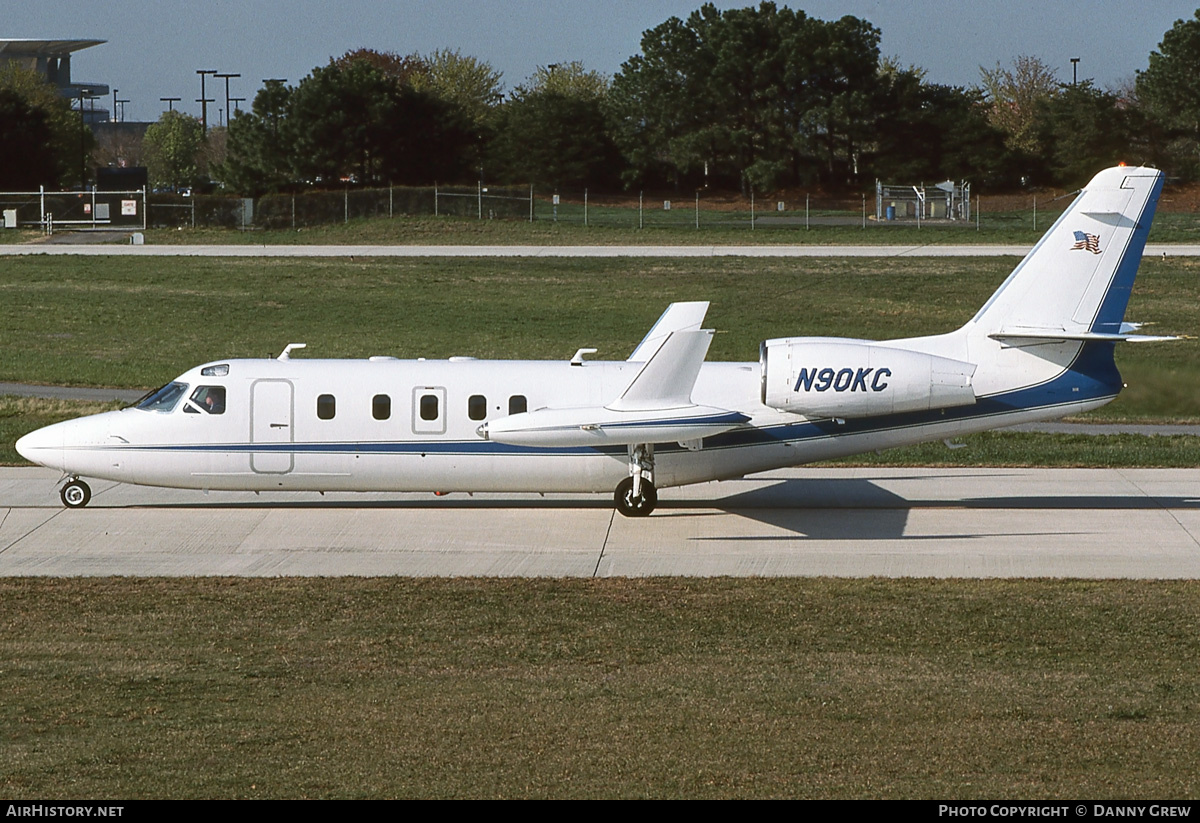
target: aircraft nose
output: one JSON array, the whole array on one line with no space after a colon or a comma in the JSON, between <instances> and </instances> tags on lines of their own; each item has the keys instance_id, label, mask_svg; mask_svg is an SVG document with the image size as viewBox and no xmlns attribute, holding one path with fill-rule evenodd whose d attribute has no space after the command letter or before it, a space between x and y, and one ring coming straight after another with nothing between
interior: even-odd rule
<instances>
[{"instance_id":1,"label":"aircraft nose","mask_svg":"<svg viewBox=\"0 0 1200 823\"><path fill-rule=\"evenodd\" d=\"M17 452L27 460L37 464L50 467L61 468L63 451L63 428L59 425L55 425L36 430L18 439L15 445Z\"/></svg>"}]
</instances>

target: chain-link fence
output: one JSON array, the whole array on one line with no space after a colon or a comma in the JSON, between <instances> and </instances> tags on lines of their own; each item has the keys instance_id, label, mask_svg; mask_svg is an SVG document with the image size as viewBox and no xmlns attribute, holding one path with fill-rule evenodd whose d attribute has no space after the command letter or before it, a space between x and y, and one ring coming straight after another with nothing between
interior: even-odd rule
<instances>
[{"instance_id":1,"label":"chain-link fence","mask_svg":"<svg viewBox=\"0 0 1200 823\"><path fill-rule=\"evenodd\" d=\"M594 226L693 228L740 228L749 230L775 228L802 228L820 225L865 226L871 217L866 210L867 202L863 197L835 198L796 193L769 196L735 195L701 191L688 195L641 192L626 194L597 194L582 190L556 193L536 193L534 199L534 219Z\"/></svg>"},{"instance_id":2,"label":"chain-link fence","mask_svg":"<svg viewBox=\"0 0 1200 823\"><path fill-rule=\"evenodd\" d=\"M69 229L108 229L129 230L146 228L146 191L84 191L58 192L41 190L37 192L0 192L0 216L4 228L37 227L52 233L56 228Z\"/></svg>"},{"instance_id":3,"label":"chain-link fence","mask_svg":"<svg viewBox=\"0 0 1200 823\"><path fill-rule=\"evenodd\" d=\"M973 196L968 218L918 221L897 205L890 220L885 209L880 220L880 202L873 192L838 197L800 191L746 195L710 191L597 193L585 189L539 191L532 187L475 186L352 188L267 195L256 199L228 196L133 192L34 192L0 193L0 216L8 227L140 229L146 227L217 227L242 230L307 228L371 218L408 217L451 217L459 219L541 221L600 227L745 230L800 229L834 226L859 229L946 226L1001 234L1027 230L1045 230L1072 200L1072 194L1051 193ZM1179 230L1200 232L1200 215L1190 212L1160 216L1157 222Z\"/></svg>"}]
</instances>

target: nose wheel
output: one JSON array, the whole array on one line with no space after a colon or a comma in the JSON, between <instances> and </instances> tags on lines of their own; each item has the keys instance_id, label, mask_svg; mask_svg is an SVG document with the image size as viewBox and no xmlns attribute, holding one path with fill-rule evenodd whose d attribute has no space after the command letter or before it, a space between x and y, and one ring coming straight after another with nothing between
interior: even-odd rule
<instances>
[{"instance_id":1,"label":"nose wheel","mask_svg":"<svg viewBox=\"0 0 1200 823\"><path fill-rule=\"evenodd\" d=\"M60 497L64 505L69 508L81 508L87 505L91 498L91 490L87 483L75 477L67 483L60 490Z\"/></svg>"}]
</instances>

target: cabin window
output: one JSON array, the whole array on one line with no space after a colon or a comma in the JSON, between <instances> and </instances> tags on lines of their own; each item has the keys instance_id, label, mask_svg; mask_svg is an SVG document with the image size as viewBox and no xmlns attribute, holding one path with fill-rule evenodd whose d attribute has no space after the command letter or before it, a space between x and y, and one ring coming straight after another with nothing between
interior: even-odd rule
<instances>
[{"instance_id":1,"label":"cabin window","mask_svg":"<svg viewBox=\"0 0 1200 823\"><path fill-rule=\"evenodd\" d=\"M228 375L229 369L229 364L219 364L217 365L209 366L202 368L201 375L205 377L224 377Z\"/></svg>"},{"instance_id":2,"label":"cabin window","mask_svg":"<svg viewBox=\"0 0 1200 823\"><path fill-rule=\"evenodd\" d=\"M202 412L213 415L224 414L226 402L226 391L224 387L218 386L199 386L191 395L188 402L184 407L184 411L188 413L198 413Z\"/></svg>"},{"instance_id":3,"label":"cabin window","mask_svg":"<svg viewBox=\"0 0 1200 823\"><path fill-rule=\"evenodd\" d=\"M380 394L374 396L372 402L372 414L375 420L386 420L390 418L391 414L391 402L390 395Z\"/></svg>"},{"instance_id":4,"label":"cabin window","mask_svg":"<svg viewBox=\"0 0 1200 823\"><path fill-rule=\"evenodd\" d=\"M437 395L428 394L421 397L419 403L419 412L421 420L430 421L438 420L439 415L439 404Z\"/></svg>"},{"instance_id":5,"label":"cabin window","mask_svg":"<svg viewBox=\"0 0 1200 823\"><path fill-rule=\"evenodd\" d=\"M487 403L486 398L482 395L471 395L468 400L468 415L470 420L477 421L482 420L486 418L487 408Z\"/></svg>"},{"instance_id":6,"label":"cabin window","mask_svg":"<svg viewBox=\"0 0 1200 823\"><path fill-rule=\"evenodd\" d=\"M329 394L321 394L317 399L317 415L319 419L326 420L334 419L336 412L336 401L333 395Z\"/></svg>"},{"instance_id":7,"label":"cabin window","mask_svg":"<svg viewBox=\"0 0 1200 823\"><path fill-rule=\"evenodd\" d=\"M527 401L525 395L514 395L509 398L509 415L524 413L527 411Z\"/></svg>"},{"instance_id":8,"label":"cabin window","mask_svg":"<svg viewBox=\"0 0 1200 823\"><path fill-rule=\"evenodd\" d=\"M143 410L162 412L171 412L188 388L187 383L173 382L150 394L145 399L138 403L136 407Z\"/></svg>"}]
</instances>

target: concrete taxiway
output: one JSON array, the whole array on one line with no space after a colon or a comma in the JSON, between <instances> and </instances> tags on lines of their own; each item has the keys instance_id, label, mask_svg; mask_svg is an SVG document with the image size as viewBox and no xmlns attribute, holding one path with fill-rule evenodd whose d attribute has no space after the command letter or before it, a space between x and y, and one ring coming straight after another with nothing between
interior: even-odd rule
<instances>
[{"instance_id":1,"label":"concrete taxiway","mask_svg":"<svg viewBox=\"0 0 1200 823\"><path fill-rule=\"evenodd\" d=\"M95 482L93 503L85 509L65 510L58 502L55 471L33 468L0 468L0 575L310 576L315 575L497 576L650 576L654 575L968 577L1200 578L1200 470L922 469L794 469L738 480L662 491L659 510L644 520L614 515L608 495L453 495L439 499L427 494L263 494L162 490Z\"/></svg>"}]
</instances>

